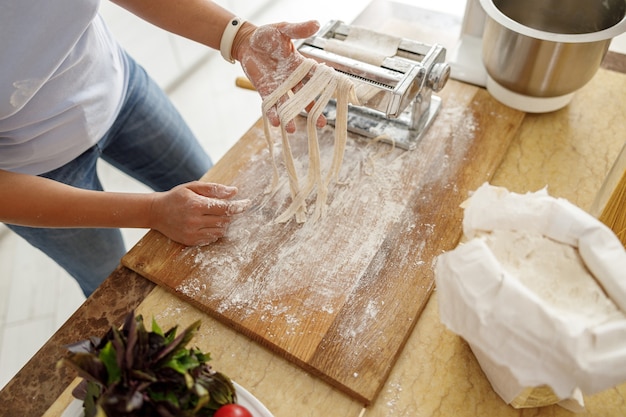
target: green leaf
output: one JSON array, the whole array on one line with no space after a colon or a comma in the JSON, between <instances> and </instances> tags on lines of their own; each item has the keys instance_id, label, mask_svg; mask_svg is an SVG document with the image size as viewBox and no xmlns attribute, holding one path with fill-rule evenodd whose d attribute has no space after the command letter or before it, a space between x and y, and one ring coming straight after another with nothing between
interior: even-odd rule
<instances>
[{"instance_id":1,"label":"green leaf","mask_svg":"<svg viewBox=\"0 0 626 417\"><path fill-rule=\"evenodd\" d=\"M190 355L188 351L180 350L175 352L169 361L163 364L163 366L168 367L182 374L186 374L188 370L196 368L201 365L196 356Z\"/></svg>"},{"instance_id":2,"label":"green leaf","mask_svg":"<svg viewBox=\"0 0 626 417\"><path fill-rule=\"evenodd\" d=\"M156 321L156 320L153 316L152 321L152 332L153 332L161 336L163 336L163 332L162 330Z\"/></svg>"},{"instance_id":3,"label":"green leaf","mask_svg":"<svg viewBox=\"0 0 626 417\"><path fill-rule=\"evenodd\" d=\"M192 376L190 374L186 373L185 372L184 377L186 386L188 389L192 389L194 385L194 380Z\"/></svg>"},{"instance_id":4,"label":"green leaf","mask_svg":"<svg viewBox=\"0 0 626 417\"><path fill-rule=\"evenodd\" d=\"M174 326L174 327L167 331L164 335L165 340L165 344L168 345L173 341L175 340L178 327L179 326Z\"/></svg>"},{"instance_id":5,"label":"green leaf","mask_svg":"<svg viewBox=\"0 0 626 417\"><path fill-rule=\"evenodd\" d=\"M192 349L193 354L197 357L199 362L204 363L202 364L209 362L211 359L210 353L204 353L202 352L198 349Z\"/></svg>"},{"instance_id":6,"label":"green leaf","mask_svg":"<svg viewBox=\"0 0 626 417\"><path fill-rule=\"evenodd\" d=\"M85 417L95 417L99 412L97 404L97 398L99 398L101 394L102 390L101 386L92 382L88 382L86 390L86 396L83 403L85 411Z\"/></svg>"},{"instance_id":7,"label":"green leaf","mask_svg":"<svg viewBox=\"0 0 626 417\"><path fill-rule=\"evenodd\" d=\"M160 362L167 362L170 360L170 356L174 354L179 349L184 348L187 344L193 337L200 326L200 321L196 321L188 327L178 336L173 340L155 357L155 361Z\"/></svg>"},{"instance_id":8,"label":"green leaf","mask_svg":"<svg viewBox=\"0 0 626 417\"><path fill-rule=\"evenodd\" d=\"M108 342L100 352L98 357L105 367L108 375L107 380L107 385L119 382L121 379L121 370L117 362L117 355L112 343Z\"/></svg>"},{"instance_id":9,"label":"green leaf","mask_svg":"<svg viewBox=\"0 0 626 417\"><path fill-rule=\"evenodd\" d=\"M165 392L158 392L150 391L149 395L151 399L157 402L167 402L176 408L180 408L180 404L177 396L175 392L171 391Z\"/></svg>"}]
</instances>

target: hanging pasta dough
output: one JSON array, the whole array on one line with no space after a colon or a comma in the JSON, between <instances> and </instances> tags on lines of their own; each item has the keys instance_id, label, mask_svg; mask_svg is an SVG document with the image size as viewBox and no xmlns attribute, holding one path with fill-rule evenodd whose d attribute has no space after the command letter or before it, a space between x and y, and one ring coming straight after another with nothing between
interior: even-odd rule
<instances>
[{"instance_id":1,"label":"hanging pasta dough","mask_svg":"<svg viewBox=\"0 0 626 417\"><path fill-rule=\"evenodd\" d=\"M273 164L272 190L276 191L279 176L277 164L274 158L273 145L267 113L269 109L276 105L282 97L289 96L288 100L278 105L277 112L281 122L280 126L284 160L292 201L285 211L275 219L277 223L285 223L294 217L299 224L307 220L306 200L317 189L315 209L312 215L312 221L319 220L325 213L329 185L332 180L336 181L341 167L347 136L348 103L358 104L353 84L349 77L311 59L305 59L301 65L291 74L289 78L264 100L262 106L265 137ZM297 116L311 102L315 102L308 115L307 122L308 152L308 170L305 180L301 183L297 174L286 128L286 124ZM322 172L316 122L327 104L334 97L336 101L335 142L332 163L325 177ZM313 72L309 80L295 93L290 93L312 70Z\"/></svg>"}]
</instances>

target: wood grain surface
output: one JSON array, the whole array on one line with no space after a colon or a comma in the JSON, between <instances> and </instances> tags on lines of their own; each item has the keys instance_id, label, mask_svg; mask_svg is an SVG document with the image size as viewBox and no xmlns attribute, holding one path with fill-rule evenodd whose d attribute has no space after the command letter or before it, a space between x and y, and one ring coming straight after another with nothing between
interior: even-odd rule
<instances>
[{"instance_id":1,"label":"wood grain surface","mask_svg":"<svg viewBox=\"0 0 626 417\"><path fill-rule=\"evenodd\" d=\"M432 264L437 255L456 246L461 234L462 210L458 207L471 191L493 176L525 116L494 101L485 90L451 80L441 93L443 104L437 119L415 150L409 152L350 136L338 184L330 186L327 214L319 222L277 224L273 221L290 201L284 168L280 163L281 149L277 146L276 159L283 181L275 194L264 193L271 180L272 164L259 121L202 180L237 185L240 198L252 199L252 208L232 222L227 237L206 247L184 247L153 231L147 234L123 259L123 264L367 405L377 396L434 288ZM304 175L307 167L305 121L301 119L291 141L299 172ZM329 127L320 131L320 146L324 161L329 161L335 132Z\"/></svg>"}]
</instances>

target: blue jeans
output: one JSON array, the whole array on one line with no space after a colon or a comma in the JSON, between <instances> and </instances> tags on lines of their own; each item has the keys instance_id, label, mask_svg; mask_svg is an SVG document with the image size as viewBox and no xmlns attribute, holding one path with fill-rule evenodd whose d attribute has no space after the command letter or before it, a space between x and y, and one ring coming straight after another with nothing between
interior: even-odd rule
<instances>
[{"instance_id":1,"label":"blue jeans","mask_svg":"<svg viewBox=\"0 0 626 417\"><path fill-rule=\"evenodd\" d=\"M127 94L120 112L114 124L97 144L69 163L41 176L84 189L103 191L97 172L97 159L101 158L130 176L145 184L156 191L166 191L179 184L199 179L212 165L211 160L165 94L149 77L146 72L128 56L129 82ZM85 295L89 296L118 265L126 249L119 229L78 228L36 228L6 225L31 244L45 253L76 279Z\"/></svg>"}]
</instances>

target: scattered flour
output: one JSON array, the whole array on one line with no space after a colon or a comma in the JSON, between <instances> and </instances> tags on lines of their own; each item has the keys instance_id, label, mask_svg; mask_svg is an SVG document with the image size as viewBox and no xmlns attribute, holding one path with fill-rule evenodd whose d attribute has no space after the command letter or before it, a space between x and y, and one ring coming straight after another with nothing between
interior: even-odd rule
<instances>
[{"instance_id":1,"label":"scattered flour","mask_svg":"<svg viewBox=\"0 0 626 417\"><path fill-rule=\"evenodd\" d=\"M318 222L309 221L299 225L274 223L275 214L283 211L290 199L290 189L286 180L270 194L258 195L258 190L266 189L271 185L272 159L267 149L261 150L242 171L254 170L258 175L246 176L244 183L236 184L240 196L252 200L251 208L230 225L227 236L216 245L184 249L180 255L180 262L194 261L193 274L181 283L176 291L215 308L216 312L238 321L255 320L293 330L293 334L310 324L307 317L312 311L334 316L358 283L358 279L367 268L378 268L372 262L389 232L401 220L414 190L406 190L413 176L420 177L425 167L434 164L414 151L405 151L386 144L352 136L347 143L337 182L329 188L327 215ZM438 117L437 136L447 142L444 160L434 162L440 171L428 177L433 184L446 181L448 171L454 171L453 165L463 163L467 147L471 145L478 124L462 106L450 107L443 106ZM292 134L290 146L294 156L294 166L303 179L308 169L307 139L306 132ZM358 317L341 332L346 339L354 339L376 320L380 303L369 304L365 317ZM334 147L334 128L328 127L319 131L322 170L330 169ZM409 249L419 254L425 249L428 236L434 232L435 225L428 225L420 246ZM417 227L424 228L417 215L412 222L405 220L404 229L408 234ZM274 161L281 161L282 145L278 142L274 148ZM408 257L400 262L414 262L417 267L424 263L420 258ZM276 242L276 234L285 236L279 245L268 245L263 242ZM419 204L428 204L426 191L419 194ZM310 210L315 209L315 201L309 201ZM343 192L347 186L351 192Z\"/></svg>"},{"instance_id":2,"label":"scattered flour","mask_svg":"<svg viewBox=\"0 0 626 417\"><path fill-rule=\"evenodd\" d=\"M294 304L293 297L301 297L298 307L301 311L322 312L332 315L336 313L336 307L355 284L354 280L368 267L372 257L379 249L391 226L399 221L406 206L406 195L395 177L403 160L396 158L406 152L386 145L369 146L367 142L349 140L347 145L340 177L340 184L334 186L329 194L329 206L334 208L323 220L296 225L275 224L272 220L280 204L290 196L287 183L272 195L257 196L247 214L233 221L226 236L219 244L198 248L187 248L180 253L180 262L193 260L195 273L180 284L175 290L192 298L199 298L216 307L217 312L223 314L238 314L242 319L261 311L260 320L270 322L281 320L292 329L301 324L303 320L289 319L289 314L298 318L296 312L287 310ZM247 197L245 188L263 189L268 176L258 176L253 183L238 185L241 195ZM396 154L378 158L373 167L369 164L372 155L379 153L381 147ZM264 242L275 240L274 234L286 234L284 243L267 247ZM333 141L332 129L328 128L319 136L321 144ZM342 257L329 264L329 251L341 246ZM307 171L307 162L304 156L294 160L299 171ZM269 161L258 158L253 164L268 166ZM354 229L367 227L367 233L354 234ZM322 154L333 151L331 146L321 147ZM342 192L346 186L357 188L348 194ZM358 195L358 204L352 204L353 195ZM357 177L365 178L365 181L349 181ZM286 230L296 227L292 234ZM300 154L294 146L294 154ZM321 161L330 161L324 156Z\"/></svg>"}]
</instances>

